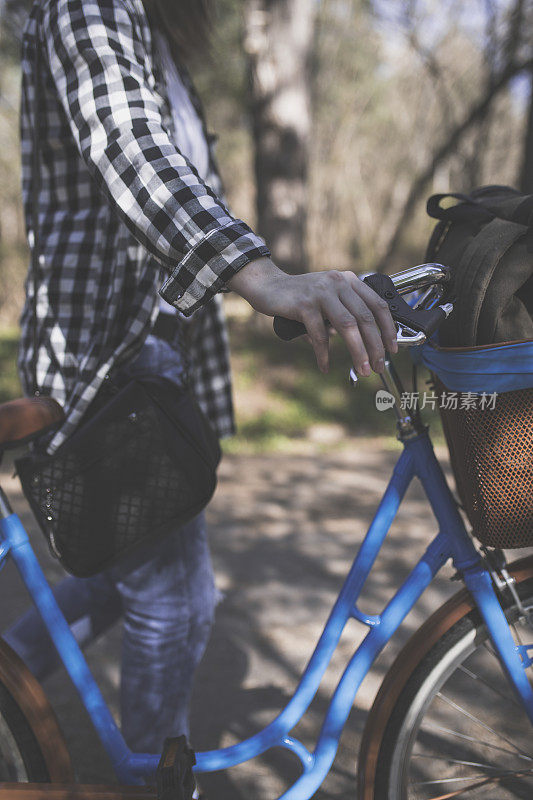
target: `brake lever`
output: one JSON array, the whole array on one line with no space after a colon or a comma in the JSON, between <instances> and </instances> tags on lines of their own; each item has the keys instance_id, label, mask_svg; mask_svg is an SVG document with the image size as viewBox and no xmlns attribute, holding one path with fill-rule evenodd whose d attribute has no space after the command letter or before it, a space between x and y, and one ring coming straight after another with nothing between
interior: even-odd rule
<instances>
[{"instance_id":1,"label":"brake lever","mask_svg":"<svg viewBox=\"0 0 533 800\"><path fill-rule=\"evenodd\" d=\"M403 347L418 346L425 343L427 338L425 333L421 331L416 331L410 327L401 323L396 323L397 335L396 340L399 347Z\"/></svg>"},{"instance_id":2,"label":"brake lever","mask_svg":"<svg viewBox=\"0 0 533 800\"><path fill-rule=\"evenodd\" d=\"M396 321L397 335L397 342L399 347L403 347L418 346L424 344L427 340L426 334L422 331L418 331L403 323ZM444 313L445 318L447 318L453 310L453 303L447 303L435 307Z\"/></svg>"}]
</instances>

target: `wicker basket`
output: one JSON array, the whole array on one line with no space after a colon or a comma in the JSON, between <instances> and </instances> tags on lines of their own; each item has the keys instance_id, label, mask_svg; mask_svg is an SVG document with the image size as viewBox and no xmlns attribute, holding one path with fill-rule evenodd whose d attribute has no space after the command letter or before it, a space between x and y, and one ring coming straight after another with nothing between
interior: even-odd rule
<instances>
[{"instance_id":1,"label":"wicker basket","mask_svg":"<svg viewBox=\"0 0 533 800\"><path fill-rule=\"evenodd\" d=\"M533 387L498 394L494 408L459 408L455 410L439 408L450 453L451 462L459 494L475 535L484 545L497 548L516 548L533 546ZM439 379L434 378L438 393L449 391Z\"/></svg>"}]
</instances>

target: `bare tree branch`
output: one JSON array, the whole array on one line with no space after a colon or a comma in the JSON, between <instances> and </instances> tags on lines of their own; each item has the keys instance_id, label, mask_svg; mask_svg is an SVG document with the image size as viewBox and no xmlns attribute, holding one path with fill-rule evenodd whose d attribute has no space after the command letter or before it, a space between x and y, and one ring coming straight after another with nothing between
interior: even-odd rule
<instances>
[{"instance_id":1,"label":"bare tree branch","mask_svg":"<svg viewBox=\"0 0 533 800\"><path fill-rule=\"evenodd\" d=\"M443 107L443 118L448 121L454 121L455 117L455 107L444 77L444 72L435 55L430 49L423 46L414 27L412 27L408 33L408 40L411 47L421 60L431 78L435 81L435 85L439 95L440 101Z\"/></svg>"},{"instance_id":2,"label":"bare tree branch","mask_svg":"<svg viewBox=\"0 0 533 800\"><path fill-rule=\"evenodd\" d=\"M517 0L514 6L510 11L508 19L508 29L503 46L503 64L512 64L516 59L522 44L524 43L524 35L526 27L525 22L525 16L526 4L525 0Z\"/></svg>"},{"instance_id":3,"label":"bare tree branch","mask_svg":"<svg viewBox=\"0 0 533 800\"><path fill-rule=\"evenodd\" d=\"M509 64L492 85L488 87L481 99L470 109L463 120L454 128L446 139L436 150L430 163L415 179L400 214L393 232L389 239L385 252L379 263L378 271L384 271L391 256L398 244L405 226L428 183L432 179L437 168L457 149L460 142L466 133L485 118L496 96L502 92L513 78L524 71L533 69L533 58L525 62L517 64Z\"/></svg>"}]
</instances>

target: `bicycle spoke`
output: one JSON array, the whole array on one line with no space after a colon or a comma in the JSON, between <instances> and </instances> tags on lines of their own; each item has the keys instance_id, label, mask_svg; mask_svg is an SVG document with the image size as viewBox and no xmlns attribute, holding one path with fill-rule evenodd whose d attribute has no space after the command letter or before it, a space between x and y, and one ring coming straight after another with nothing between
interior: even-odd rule
<instances>
[{"instance_id":1,"label":"bicycle spoke","mask_svg":"<svg viewBox=\"0 0 533 800\"><path fill-rule=\"evenodd\" d=\"M517 770L515 771L507 771L503 772L499 771L497 775L489 776L488 777L483 774L460 777L441 778L425 781L419 781L411 782L410 786L419 786L430 785L445 784L469 781L481 779L485 782L489 782L502 779L504 777L511 777L519 774L522 775L526 774L533 775L533 770Z\"/></svg>"},{"instance_id":2,"label":"bicycle spoke","mask_svg":"<svg viewBox=\"0 0 533 800\"><path fill-rule=\"evenodd\" d=\"M529 761L533 761L533 758L497 745L453 730L442 726L425 724L423 729L426 731L432 731L446 733L464 740L508 754L514 757L522 758Z\"/></svg>"},{"instance_id":3,"label":"bicycle spoke","mask_svg":"<svg viewBox=\"0 0 533 800\"><path fill-rule=\"evenodd\" d=\"M431 780L410 782L410 786L416 787L445 784L456 783L462 782L462 783L481 779L485 782L486 776L482 774L469 776L460 777L440 778ZM501 773L496 776L490 776L490 778L499 778ZM471 787L467 787L469 790Z\"/></svg>"},{"instance_id":4,"label":"bicycle spoke","mask_svg":"<svg viewBox=\"0 0 533 800\"><path fill-rule=\"evenodd\" d=\"M495 770L497 771L501 768L480 762L476 762L456 759L450 757L431 754L413 753L412 758L427 758L427 759L444 761L451 764L456 764L466 766L474 766L483 769Z\"/></svg>"},{"instance_id":5,"label":"bicycle spoke","mask_svg":"<svg viewBox=\"0 0 533 800\"><path fill-rule=\"evenodd\" d=\"M531 774L531 770L525 770L523 771L519 771L508 773L503 773L497 776L491 776L480 781L468 787L462 787L459 789L448 793L430 798L427 800L452 800L452 798L457 798L471 791L487 785L491 783L495 783L507 777L511 777L523 774Z\"/></svg>"},{"instance_id":6,"label":"bicycle spoke","mask_svg":"<svg viewBox=\"0 0 533 800\"><path fill-rule=\"evenodd\" d=\"M517 753L519 753L525 757L529 757L522 751L510 740L496 731L477 717L466 710L439 691L436 696L454 708L476 724L477 724L511 746Z\"/></svg>"},{"instance_id":7,"label":"bicycle spoke","mask_svg":"<svg viewBox=\"0 0 533 800\"><path fill-rule=\"evenodd\" d=\"M515 698L506 695L484 678L463 665L459 665L458 671L459 671L476 681L478 681L484 685L507 702L510 702L518 708L522 708Z\"/></svg>"}]
</instances>

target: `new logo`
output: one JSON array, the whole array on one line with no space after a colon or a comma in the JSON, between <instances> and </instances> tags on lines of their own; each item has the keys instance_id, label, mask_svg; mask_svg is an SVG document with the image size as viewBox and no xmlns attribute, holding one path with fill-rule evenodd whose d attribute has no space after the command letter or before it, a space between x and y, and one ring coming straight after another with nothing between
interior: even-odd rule
<instances>
[{"instance_id":1,"label":"new logo","mask_svg":"<svg viewBox=\"0 0 533 800\"><path fill-rule=\"evenodd\" d=\"M376 410L382 411L386 410L392 407L395 403L395 399L393 395L385 390L381 389L376 392L375 400Z\"/></svg>"}]
</instances>

